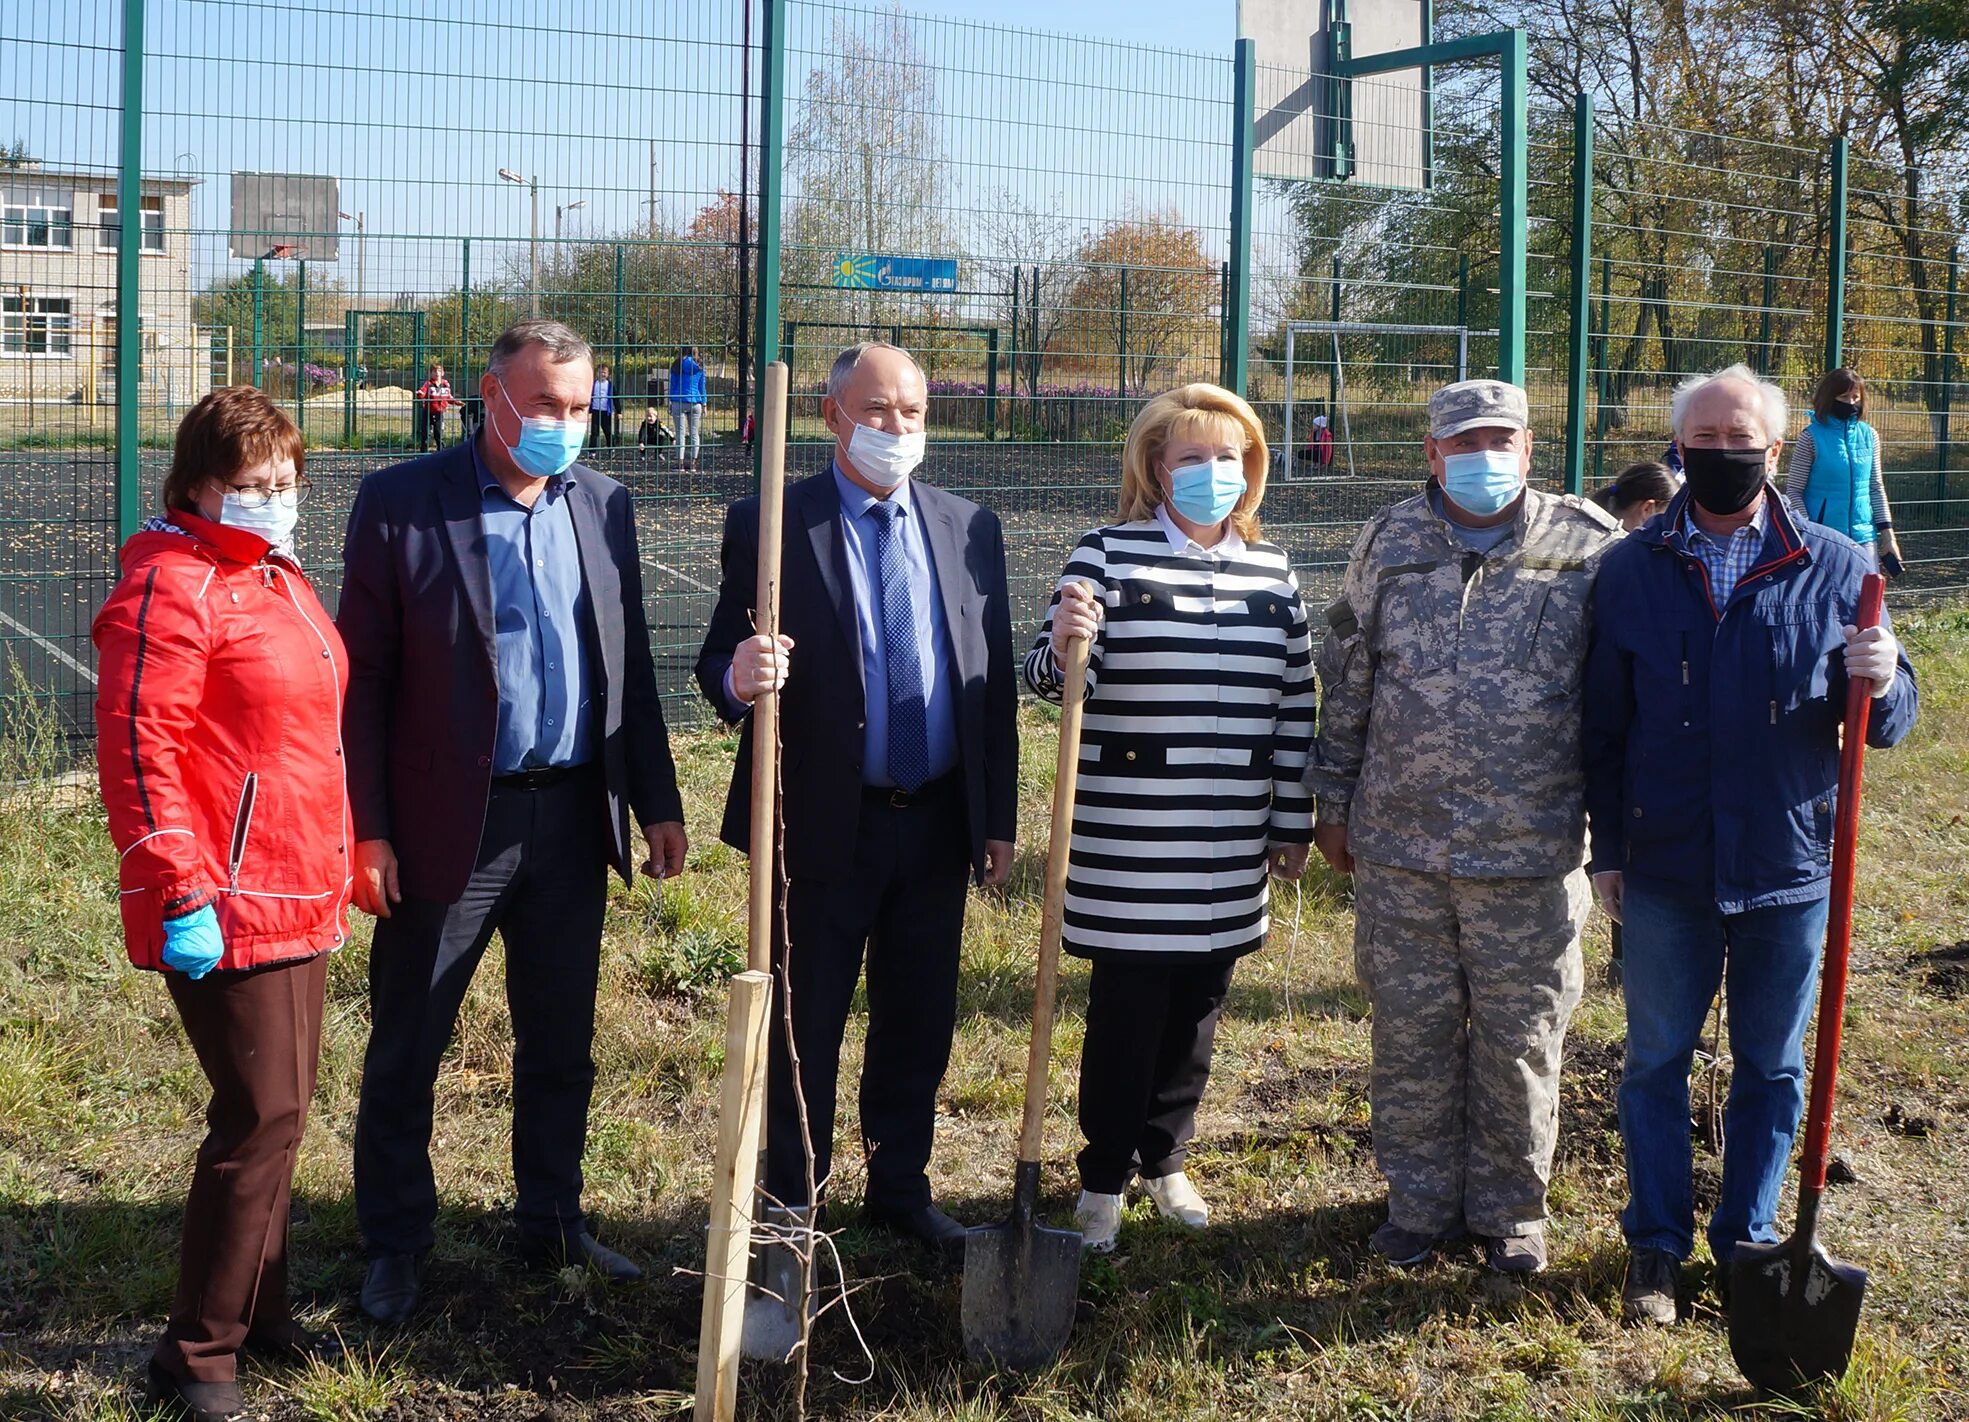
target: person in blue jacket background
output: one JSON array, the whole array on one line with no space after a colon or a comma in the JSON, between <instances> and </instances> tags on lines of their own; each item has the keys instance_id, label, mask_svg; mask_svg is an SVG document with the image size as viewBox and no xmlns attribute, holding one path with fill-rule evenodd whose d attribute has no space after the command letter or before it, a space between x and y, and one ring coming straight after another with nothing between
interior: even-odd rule
<instances>
[{"instance_id":1,"label":"person in blue jacket background","mask_svg":"<svg viewBox=\"0 0 1969 1422\"><path fill-rule=\"evenodd\" d=\"M1680 1263L1694 1250L1688 1076L1703 1022L1727 970L1732 1081L1726 1116L1722 1187L1707 1230L1720 1288L1737 1242L1774 1240L1779 1187L1803 1106L1803 1039L1810 1018L1826 921L1840 728L1848 677L1873 681L1869 745L1889 748L1907 736L1918 708L1914 672L1888 625L1855 632L1857 603L1870 560L1846 535L1798 517L1772 485L1787 419L1784 394L1740 364L1681 385L1671 407L1688 481L1665 510L1606 554L1595 591L1594 630L1585 672L1584 745L1593 883L1605 911L1624 927L1628 1042L1618 1110L1631 1193L1621 1221L1631 1253L1622 1310L1631 1322L1673 1323Z\"/></svg>"},{"instance_id":2,"label":"person in blue jacket background","mask_svg":"<svg viewBox=\"0 0 1969 1422\"><path fill-rule=\"evenodd\" d=\"M1898 578L1904 569L1884 485L1884 468L1878 431L1866 420L1867 394L1863 380L1852 368L1840 367L1823 376L1814 393L1812 414L1794 442L1786 472L1785 493L1811 520L1843 532L1889 577Z\"/></svg>"}]
</instances>

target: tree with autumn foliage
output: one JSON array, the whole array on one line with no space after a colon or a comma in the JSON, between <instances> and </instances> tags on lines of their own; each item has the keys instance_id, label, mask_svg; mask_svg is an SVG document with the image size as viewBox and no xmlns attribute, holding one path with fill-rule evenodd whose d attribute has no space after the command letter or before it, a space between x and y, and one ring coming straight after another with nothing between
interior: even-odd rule
<instances>
[{"instance_id":1,"label":"tree with autumn foliage","mask_svg":"<svg viewBox=\"0 0 1969 1422\"><path fill-rule=\"evenodd\" d=\"M1221 290L1219 266L1205 255L1197 230L1185 224L1174 208L1127 214L1108 223L1081 246L1076 258L1082 270L1065 295L1065 318L1049 354L1090 372L1114 371L1129 390L1144 390L1154 378L1214 378L1218 368L1220 328L1217 316Z\"/></svg>"}]
</instances>

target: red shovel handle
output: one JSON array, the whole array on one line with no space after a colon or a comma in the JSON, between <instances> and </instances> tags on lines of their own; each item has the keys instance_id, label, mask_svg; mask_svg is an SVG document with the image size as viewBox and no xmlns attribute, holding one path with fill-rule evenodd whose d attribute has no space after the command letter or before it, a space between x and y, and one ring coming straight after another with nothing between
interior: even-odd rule
<instances>
[{"instance_id":1,"label":"red shovel handle","mask_svg":"<svg viewBox=\"0 0 1969 1422\"><path fill-rule=\"evenodd\" d=\"M1873 686L1868 678L1849 678L1837 792L1826 944L1823 964L1815 1055L1802 1164L1802 1190L1816 1195L1824 1190L1830 1154L1830 1132L1850 956L1856 856L1865 748ZM1876 572L1863 579L1855 626L1861 630L1879 625L1885 580Z\"/></svg>"}]
</instances>

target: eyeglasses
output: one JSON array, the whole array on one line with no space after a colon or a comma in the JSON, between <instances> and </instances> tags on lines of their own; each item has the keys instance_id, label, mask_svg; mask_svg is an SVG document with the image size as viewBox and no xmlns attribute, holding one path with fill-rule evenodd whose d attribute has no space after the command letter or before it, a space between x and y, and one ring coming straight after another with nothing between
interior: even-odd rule
<instances>
[{"instance_id":1,"label":"eyeglasses","mask_svg":"<svg viewBox=\"0 0 1969 1422\"><path fill-rule=\"evenodd\" d=\"M312 481L301 475L293 484L281 489L275 489L265 485L226 485L243 509L262 509L277 501L286 507L297 508L306 501L313 489Z\"/></svg>"}]
</instances>

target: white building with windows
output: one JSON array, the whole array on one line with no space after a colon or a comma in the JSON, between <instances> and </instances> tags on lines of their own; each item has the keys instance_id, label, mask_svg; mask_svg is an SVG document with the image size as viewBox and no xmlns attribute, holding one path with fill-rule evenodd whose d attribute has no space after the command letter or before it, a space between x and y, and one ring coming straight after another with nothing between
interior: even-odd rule
<instances>
[{"instance_id":1,"label":"white building with windows","mask_svg":"<svg viewBox=\"0 0 1969 1422\"><path fill-rule=\"evenodd\" d=\"M56 170L30 162L0 166L0 403L105 403L114 399L115 375L117 250L121 225L115 173ZM195 180L147 176L141 181L140 303L144 403L194 401L210 387L212 362L206 339L193 323L190 199Z\"/></svg>"}]
</instances>

